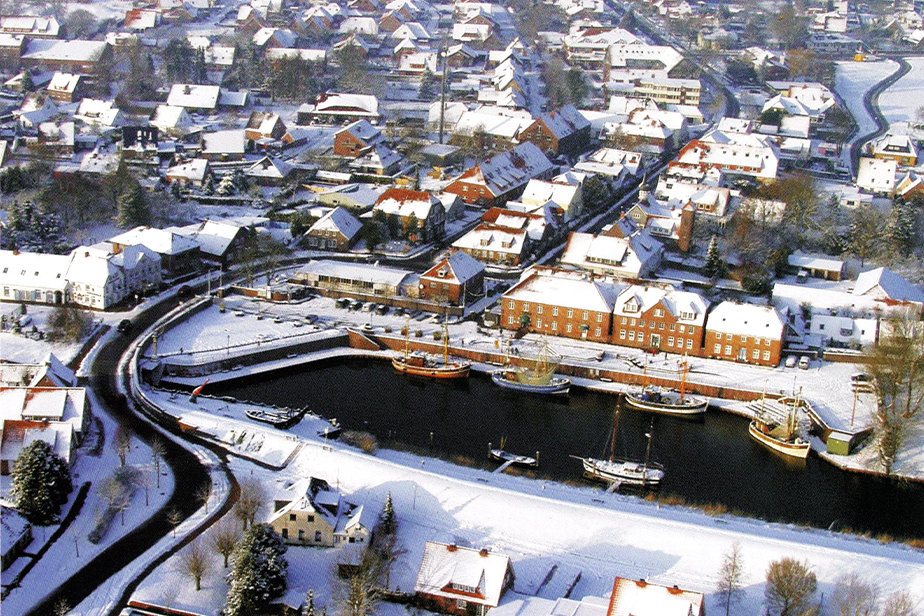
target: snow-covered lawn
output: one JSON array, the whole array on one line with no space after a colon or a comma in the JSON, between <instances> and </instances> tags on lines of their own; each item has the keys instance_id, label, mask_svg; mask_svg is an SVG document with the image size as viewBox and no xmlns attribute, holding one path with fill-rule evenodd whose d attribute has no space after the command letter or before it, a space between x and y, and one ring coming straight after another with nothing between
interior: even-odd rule
<instances>
[{"instance_id":1,"label":"snow-covered lawn","mask_svg":"<svg viewBox=\"0 0 924 616\"><path fill-rule=\"evenodd\" d=\"M891 129L906 133L909 129L909 123L916 122L916 111L924 105L920 95L924 88L924 58L918 57L904 58L911 66L911 70L904 76L882 93L879 98L879 106Z\"/></svg>"},{"instance_id":2,"label":"snow-covered lawn","mask_svg":"<svg viewBox=\"0 0 924 616\"><path fill-rule=\"evenodd\" d=\"M858 129L854 139L855 140L875 130L876 126L872 118L866 110L863 101L864 96L871 88L894 72L899 67L898 63L892 60L870 62L852 62L846 61L836 63L835 90L858 125ZM849 155L849 148L844 148L845 160Z\"/></svg>"},{"instance_id":3,"label":"snow-covered lawn","mask_svg":"<svg viewBox=\"0 0 924 616\"><path fill-rule=\"evenodd\" d=\"M835 579L850 570L880 585L884 593L909 589L917 600L924 600L924 552L899 544L886 545L867 539L725 516L713 517L686 509L660 506L637 498L606 493L596 488L576 487L458 467L442 461L386 450L373 457L337 444L329 449L313 439L286 470L274 474L236 459L230 463L238 477L259 476L269 492L286 481L311 476L321 477L338 486L348 500L379 511L391 492L399 520L400 549L406 550L391 570L390 589L412 590L426 541L433 540L479 548L484 547L510 556L517 576L515 591L533 593L554 566L558 568L547 588L561 587L556 577L582 575L571 597L607 596L615 576L634 578L701 591L708 595L707 613L717 608L714 590L722 557L736 540L741 544L745 570L745 597L739 613L760 613L765 572L769 563L784 556L808 560L819 578L819 590L829 597ZM175 556L160 567L140 585L132 598L205 614L215 614L223 605L226 589L219 555L214 555L212 571L198 594ZM313 589L316 608L335 613L331 590L337 579L332 573L338 550L292 549L288 553L290 571L288 596L297 599ZM378 613L389 616L407 612L399 606L387 605ZM523 597L511 592L503 602Z\"/></svg>"}]
</instances>

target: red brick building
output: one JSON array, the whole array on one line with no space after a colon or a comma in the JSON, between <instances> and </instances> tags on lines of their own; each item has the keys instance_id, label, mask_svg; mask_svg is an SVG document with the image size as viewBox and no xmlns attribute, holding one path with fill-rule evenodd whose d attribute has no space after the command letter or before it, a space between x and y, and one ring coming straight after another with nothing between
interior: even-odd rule
<instances>
[{"instance_id":1,"label":"red brick building","mask_svg":"<svg viewBox=\"0 0 924 616\"><path fill-rule=\"evenodd\" d=\"M586 150L590 141L590 124L572 105L567 105L558 112L553 111L544 113L530 125L520 132L517 138L521 142L532 142L544 152L551 152L558 154L576 155Z\"/></svg>"},{"instance_id":2,"label":"red brick building","mask_svg":"<svg viewBox=\"0 0 924 616\"><path fill-rule=\"evenodd\" d=\"M726 301L721 303L710 312L707 319L703 356L739 362L770 366L775 366L779 363L786 325L782 317L774 307L739 303Z\"/></svg>"},{"instance_id":3,"label":"red brick building","mask_svg":"<svg viewBox=\"0 0 924 616\"><path fill-rule=\"evenodd\" d=\"M512 587L515 579L509 557L483 549L479 550L427 541L414 589L417 599L432 611L460 616L484 616L491 608L496 607L505 591Z\"/></svg>"},{"instance_id":4,"label":"red brick building","mask_svg":"<svg viewBox=\"0 0 924 616\"><path fill-rule=\"evenodd\" d=\"M420 297L428 300L457 305L463 304L467 298L482 294L484 287L484 279L485 265L463 251L458 251L443 259L420 276Z\"/></svg>"},{"instance_id":5,"label":"red brick building","mask_svg":"<svg viewBox=\"0 0 924 616\"><path fill-rule=\"evenodd\" d=\"M633 285L623 290L617 298L614 310L612 343L623 346L697 356L701 354L708 302L698 294L649 286Z\"/></svg>"},{"instance_id":6,"label":"red brick building","mask_svg":"<svg viewBox=\"0 0 924 616\"><path fill-rule=\"evenodd\" d=\"M538 147L532 143L527 142L519 145L512 150L494 156L465 171L445 188L445 192L456 194L467 203L491 207L500 205L520 194L532 178L548 179L553 175L554 167Z\"/></svg>"},{"instance_id":7,"label":"red brick building","mask_svg":"<svg viewBox=\"0 0 924 616\"><path fill-rule=\"evenodd\" d=\"M365 120L358 120L336 133L334 137L334 155L355 159L361 156L382 140L381 131Z\"/></svg>"}]
</instances>

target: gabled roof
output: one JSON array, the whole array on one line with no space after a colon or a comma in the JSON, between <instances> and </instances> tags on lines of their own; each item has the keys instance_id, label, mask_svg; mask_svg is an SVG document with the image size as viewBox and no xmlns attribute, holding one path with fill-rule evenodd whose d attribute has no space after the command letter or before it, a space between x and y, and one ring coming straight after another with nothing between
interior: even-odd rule
<instances>
[{"instance_id":1,"label":"gabled roof","mask_svg":"<svg viewBox=\"0 0 924 616\"><path fill-rule=\"evenodd\" d=\"M494 607L498 605L505 586L505 581L510 565L509 557L484 550L478 550L428 541L426 545L415 585L414 592L450 598L460 598L473 603Z\"/></svg>"},{"instance_id":2,"label":"gabled roof","mask_svg":"<svg viewBox=\"0 0 924 616\"><path fill-rule=\"evenodd\" d=\"M109 44L103 41L75 40L43 39L34 39L29 42L21 59L44 61L97 62Z\"/></svg>"},{"instance_id":3,"label":"gabled roof","mask_svg":"<svg viewBox=\"0 0 924 616\"><path fill-rule=\"evenodd\" d=\"M167 169L166 174L167 178L177 178L192 181L203 182L208 171L208 160L199 158L196 158L171 167Z\"/></svg>"},{"instance_id":4,"label":"gabled roof","mask_svg":"<svg viewBox=\"0 0 924 616\"><path fill-rule=\"evenodd\" d=\"M478 184L482 184L495 196L502 195L519 187L527 184L529 180L540 176L553 170L552 164L541 151L538 147L530 142L526 142L517 146L511 151L504 152L486 160L463 173L457 180Z\"/></svg>"},{"instance_id":5,"label":"gabled roof","mask_svg":"<svg viewBox=\"0 0 924 616\"><path fill-rule=\"evenodd\" d=\"M435 278L443 281L463 284L481 274L485 271L485 265L463 251L456 251L423 273L420 278Z\"/></svg>"},{"instance_id":6,"label":"gabled roof","mask_svg":"<svg viewBox=\"0 0 924 616\"><path fill-rule=\"evenodd\" d=\"M382 135L380 129L374 126L365 119L361 119L341 129L337 134L347 133L370 145L378 141Z\"/></svg>"},{"instance_id":7,"label":"gabled roof","mask_svg":"<svg viewBox=\"0 0 924 616\"><path fill-rule=\"evenodd\" d=\"M188 84L174 84L171 88L166 101L168 105L196 109L214 109L218 103L220 92L219 86Z\"/></svg>"},{"instance_id":8,"label":"gabled roof","mask_svg":"<svg viewBox=\"0 0 924 616\"><path fill-rule=\"evenodd\" d=\"M633 285L623 290L617 298L613 313L618 315L633 316L646 312L658 304L662 305L674 318L693 325L703 326L709 304L701 295L693 292L680 291L652 286ZM630 310L626 307L630 303L638 307L638 310Z\"/></svg>"},{"instance_id":9,"label":"gabled roof","mask_svg":"<svg viewBox=\"0 0 924 616\"><path fill-rule=\"evenodd\" d=\"M246 169L244 172L247 176L279 180L287 178L294 168L290 163L278 158L265 156Z\"/></svg>"},{"instance_id":10,"label":"gabled roof","mask_svg":"<svg viewBox=\"0 0 924 616\"><path fill-rule=\"evenodd\" d=\"M149 120L149 125L164 129L188 127L192 125L191 119L188 113L184 107L161 104L156 107Z\"/></svg>"},{"instance_id":11,"label":"gabled roof","mask_svg":"<svg viewBox=\"0 0 924 616\"><path fill-rule=\"evenodd\" d=\"M920 289L886 267L881 267L861 273L858 277L853 291L854 295L866 295L878 288L889 299L895 301L903 301L918 303L924 303L924 292Z\"/></svg>"},{"instance_id":12,"label":"gabled roof","mask_svg":"<svg viewBox=\"0 0 924 616\"><path fill-rule=\"evenodd\" d=\"M0 250L0 285L8 285L19 289L31 287L37 289L44 289L64 291L68 284L67 273L71 259L70 255L60 255L4 250Z\"/></svg>"},{"instance_id":13,"label":"gabled roof","mask_svg":"<svg viewBox=\"0 0 924 616\"><path fill-rule=\"evenodd\" d=\"M782 339L784 333L785 325L778 311L773 307L727 301L719 303L709 314L706 323L706 330L736 335L755 336L773 339Z\"/></svg>"},{"instance_id":14,"label":"gabled roof","mask_svg":"<svg viewBox=\"0 0 924 616\"><path fill-rule=\"evenodd\" d=\"M108 239L107 242L114 244L131 245L142 244L160 255L169 255L180 254L198 248L198 243L181 235L164 230L142 226L140 226Z\"/></svg>"},{"instance_id":15,"label":"gabled roof","mask_svg":"<svg viewBox=\"0 0 924 616\"><path fill-rule=\"evenodd\" d=\"M614 582L607 616L701 616L704 612L704 597L703 593L649 583L642 580L630 580L617 577Z\"/></svg>"},{"instance_id":16,"label":"gabled roof","mask_svg":"<svg viewBox=\"0 0 924 616\"><path fill-rule=\"evenodd\" d=\"M362 228L362 222L355 217L346 209L338 206L323 216L310 227L307 233L309 234L314 231L335 231L341 233L350 241Z\"/></svg>"},{"instance_id":17,"label":"gabled roof","mask_svg":"<svg viewBox=\"0 0 924 616\"><path fill-rule=\"evenodd\" d=\"M391 187L379 197L374 209L383 211L387 214L396 214L403 217L409 216L413 213L418 220L423 221L428 218L431 210L434 206L441 206L440 201L432 194L427 192L395 187Z\"/></svg>"},{"instance_id":18,"label":"gabled roof","mask_svg":"<svg viewBox=\"0 0 924 616\"><path fill-rule=\"evenodd\" d=\"M504 299L515 299L526 302L548 304L569 308L607 313L612 313L617 297L624 285L593 278L583 273L551 270L544 268L534 268L526 271L520 281L504 294Z\"/></svg>"}]
</instances>

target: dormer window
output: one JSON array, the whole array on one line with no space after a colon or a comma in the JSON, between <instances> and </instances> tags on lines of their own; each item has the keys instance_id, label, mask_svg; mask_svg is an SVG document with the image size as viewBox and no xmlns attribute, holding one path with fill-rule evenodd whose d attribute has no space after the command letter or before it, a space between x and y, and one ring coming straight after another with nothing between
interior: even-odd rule
<instances>
[{"instance_id":1,"label":"dormer window","mask_svg":"<svg viewBox=\"0 0 924 616\"><path fill-rule=\"evenodd\" d=\"M633 301L629 301L631 302L626 303L625 308L624 306L625 311L631 313L635 313L639 311L639 307L638 304Z\"/></svg>"}]
</instances>

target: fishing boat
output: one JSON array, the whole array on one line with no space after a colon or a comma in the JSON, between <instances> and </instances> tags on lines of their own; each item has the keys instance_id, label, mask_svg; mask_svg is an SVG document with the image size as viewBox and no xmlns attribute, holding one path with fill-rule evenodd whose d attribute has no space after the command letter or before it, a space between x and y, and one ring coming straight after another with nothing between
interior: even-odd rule
<instances>
[{"instance_id":1,"label":"fishing boat","mask_svg":"<svg viewBox=\"0 0 924 616\"><path fill-rule=\"evenodd\" d=\"M639 410L672 415L689 416L703 415L706 411L708 406L708 398L686 394L685 390L688 367L685 357L681 365L681 378L679 390L649 385L644 386L640 391L626 393L626 402L628 406Z\"/></svg>"},{"instance_id":2,"label":"fishing boat","mask_svg":"<svg viewBox=\"0 0 924 616\"><path fill-rule=\"evenodd\" d=\"M491 373L492 381L499 386L523 392L549 395L562 394L567 394L570 389L571 383L570 379L553 374L558 366L558 361L550 357L550 353L547 343L543 342L537 357L532 361L532 365L512 366L509 361L508 355L506 367ZM531 363L527 359L527 364Z\"/></svg>"},{"instance_id":3,"label":"fishing boat","mask_svg":"<svg viewBox=\"0 0 924 616\"><path fill-rule=\"evenodd\" d=\"M391 361L393 366L396 370L405 374L435 378L464 378L469 376L471 364L467 361L461 360L450 360L448 352L448 331L445 318L443 324L443 357L436 356L422 352L409 352L409 321L405 328L405 348L403 354L393 357Z\"/></svg>"},{"instance_id":4,"label":"fishing boat","mask_svg":"<svg viewBox=\"0 0 924 616\"><path fill-rule=\"evenodd\" d=\"M796 416L801 404L798 396L791 398L784 398L774 402L773 406L778 407L782 406L782 412L770 410L763 395L760 408L755 417L749 424L749 434L754 440L775 451L785 455L804 460L808 456L811 446L809 442L800 437L798 433Z\"/></svg>"},{"instance_id":5,"label":"fishing boat","mask_svg":"<svg viewBox=\"0 0 924 616\"><path fill-rule=\"evenodd\" d=\"M289 408L268 410L270 409L249 408L245 410L245 415L251 419L272 425L274 427L282 429L286 429L298 423L307 412L309 408L305 407L301 409L293 409Z\"/></svg>"},{"instance_id":6,"label":"fishing boat","mask_svg":"<svg viewBox=\"0 0 924 616\"><path fill-rule=\"evenodd\" d=\"M502 437L500 448L493 448L489 442L489 458L494 461L502 463L509 463L516 466L538 467L538 451L536 457L532 457L514 454L505 450L506 441L506 437Z\"/></svg>"},{"instance_id":7,"label":"fishing boat","mask_svg":"<svg viewBox=\"0 0 924 616\"><path fill-rule=\"evenodd\" d=\"M661 465L650 461L650 456L652 437L652 429L646 433L647 443L645 458L642 462L615 457L615 440L618 427L618 419L619 411L617 407L614 417L614 422L611 439L609 457L605 459L571 456L582 461L585 477L592 479L609 483L616 487L627 485L645 488L653 488L659 486L664 476L664 470Z\"/></svg>"}]
</instances>

